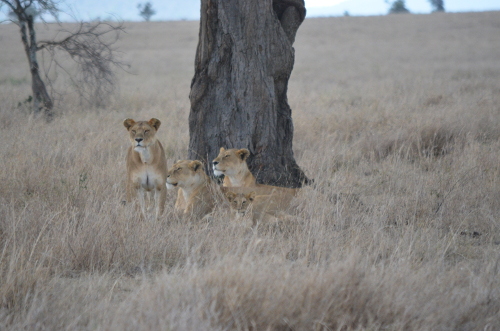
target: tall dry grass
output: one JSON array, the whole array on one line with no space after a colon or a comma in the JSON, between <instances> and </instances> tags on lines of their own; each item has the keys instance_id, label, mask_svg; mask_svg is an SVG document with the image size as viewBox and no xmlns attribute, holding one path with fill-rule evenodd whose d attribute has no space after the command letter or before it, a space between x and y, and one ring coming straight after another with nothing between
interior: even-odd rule
<instances>
[{"instance_id":1,"label":"tall dry grass","mask_svg":"<svg viewBox=\"0 0 500 331\"><path fill-rule=\"evenodd\" d=\"M218 210L212 222L187 223L173 214L174 193L170 193L162 222L142 222L133 207L120 205L124 192L126 133L121 123L126 116L142 120L157 116L163 123L158 134L166 150L169 164L186 156L188 100L197 36L198 22L131 23L119 46L132 74L121 73L119 94L107 109L84 109L63 80L59 80L59 116L49 125L32 117L23 102L30 93L29 77L16 26L0 25L0 141L0 298L0 329L59 330L155 330L494 330L500 328L500 182L500 47L500 12L482 13L355 17L305 20L296 40L296 62L288 94L294 114L296 160L316 183L297 199L297 214L278 228L252 230L235 223L225 210Z\"/></svg>"}]
</instances>

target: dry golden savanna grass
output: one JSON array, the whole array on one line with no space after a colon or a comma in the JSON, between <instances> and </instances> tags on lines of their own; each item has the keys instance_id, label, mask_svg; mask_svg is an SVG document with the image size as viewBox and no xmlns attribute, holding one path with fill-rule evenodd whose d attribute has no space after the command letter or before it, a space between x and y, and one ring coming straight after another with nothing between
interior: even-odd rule
<instances>
[{"instance_id":1,"label":"dry golden savanna grass","mask_svg":"<svg viewBox=\"0 0 500 331\"><path fill-rule=\"evenodd\" d=\"M499 330L500 322L500 12L307 19L300 28L295 42L296 62L288 90L295 126L294 149L297 162L316 183L297 198L297 213L280 226L251 230L234 222L225 210L217 210L212 222L188 222L173 215L174 193L169 194L165 215L160 222L141 221L133 207L120 205L125 193L125 154L128 143L122 120L158 118L163 122L158 135L166 150L169 164L187 156L188 135L189 87L193 72L199 22L126 23L127 32L117 44L130 68L119 74L120 88L107 109L89 109L81 105L61 75L56 82L59 115L49 124L33 118L23 102L30 95L30 78L16 25L0 25L0 284L0 329L32 330ZM52 32L40 24L40 37Z\"/></svg>"}]
</instances>

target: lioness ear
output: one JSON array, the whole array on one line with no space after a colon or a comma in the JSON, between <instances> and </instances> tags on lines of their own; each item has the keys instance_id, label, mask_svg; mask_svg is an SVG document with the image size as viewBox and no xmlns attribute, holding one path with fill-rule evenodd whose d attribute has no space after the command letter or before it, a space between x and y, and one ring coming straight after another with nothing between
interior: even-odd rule
<instances>
[{"instance_id":1,"label":"lioness ear","mask_svg":"<svg viewBox=\"0 0 500 331\"><path fill-rule=\"evenodd\" d=\"M136 122L132 119L128 118L126 119L125 119L123 123L127 130L129 130L131 126L132 127Z\"/></svg>"},{"instance_id":2,"label":"lioness ear","mask_svg":"<svg viewBox=\"0 0 500 331\"><path fill-rule=\"evenodd\" d=\"M220 153L225 151L225 148L224 147L220 147Z\"/></svg>"},{"instance_id":3,"label":"lioness ear","mask_svg":"<svg viewBox=\"0 0 500 331\"><path fill-rule=\"evenodd\" d=\"M149 125L150 125L155 128L156 131L157 129L157 132L161 124L161 121L155 118L152 118L148 121Z\"/></svg>"},{"instance_id":4,"label":"lioness ear","mask_svg":"<svg viewBox=\"0 0 500 331\"><path fill-rule=\"evenodd\" d=\"M247 199L251 201L253 201L256 195L256 193L257 192L253 191L251 192L247 195Z\"/></svg>"},{"instance_id":5,"label":"lioness ear","mask_svg":"<svg viewBox=\"0 0 500 331\"><path fill-rule=\"evenodd\" d=\"M234 192L228 191L226 194L226 196L229 201L230 202L231 202L236 198L236 194Z\"/></svg>"},{"instance_id":6,"label":"lioness ear","mask_svg":"<svg viewBox=\"0 0 500 331\"><path fill-rule=\"evenodd\" d=\"M194 160L189 163L189 167L194 171L196 172L199 169L203 167L203 163L202 162L198 160Z\"/></svg>"},{"instance_id":7,"label":"lioness ear","mask_svg":"<svg viewBox=\"0 0 500 331\"><path fill-rule=\"evenodd\" d=\"M240 149L236 151L236 153L241 160L245 161L246 159L250 154L249 150L247 149Z\"/></svg>"}]
</instances>

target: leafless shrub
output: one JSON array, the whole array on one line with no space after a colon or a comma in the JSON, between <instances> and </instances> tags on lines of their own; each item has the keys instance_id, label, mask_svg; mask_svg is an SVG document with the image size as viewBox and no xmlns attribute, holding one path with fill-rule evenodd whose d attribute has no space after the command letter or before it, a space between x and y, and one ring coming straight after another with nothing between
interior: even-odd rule
<instances>
[{"instance_id":1,"label":"leafless shrub","mask_svg":"<svg viewBox=\"0 0 500 331\"><path fill-rule=\"evenodd\" d=\"M115 87L116 81L113 69L124 66L117 58L116 51L113 47L123 29L123 24L113 25L97 21L93 23L80 23L79 27L74 33L61 28L61 33L66 36L61 40L38 41L35 19L39 17L43 19L43 13L51 16L58 22L58 15L61 11L57 1L47 0L0 0L0 8L4 5L10 10L12 21L20 27L21 40L27 57L32 83L32 106L35 114L43 113L49 122L53 116L53 96L49 95L46 85L52 85L52 81L46 73L45 77L46 83L41 77L37 52L46 49L49 55L49 65L53 64L68 74L69 79L73 82L73 86L83 99L95 106L103 106ZM76 63L79 70L76 74L64 67L56 55L57 51L61 51L67 54Z\"/></svg>"},{"instance_id":2,"label":"leafless shrub","mask_svg":"<svg viewBox=\"0 0 500 331\"><path fill-rule=\"evenodd\" d=\"M89 23L83 22L79 23L78 28L74 31L69 31L65 29L61 29L58 34L68 35L59 41L42 41L38 42L38 50L46 50L50 56L48 71L52 70L50 66L54 66L66 73L71 81L74 88L81 98L91 105L98 107L104 107L117 86L115 68L124 68L124 63L119 59L117 50L115 45L124 29L123 24L113 25L109 23L97 21ZM77 70L68 69L68 65L59 59L58 53L67 53L77 66Z\"/></svg>"}]
</instances>

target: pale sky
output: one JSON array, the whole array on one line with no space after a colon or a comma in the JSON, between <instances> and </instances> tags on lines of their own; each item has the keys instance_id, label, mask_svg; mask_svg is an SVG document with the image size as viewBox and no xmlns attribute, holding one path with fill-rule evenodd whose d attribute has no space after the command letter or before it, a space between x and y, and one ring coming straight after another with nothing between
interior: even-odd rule
<instances>
[{"instance_id":1,"label":"pale sky","mask_svg":"<svg viewBox=\"0 0 500 331\"><path fill-rule=\"evenodd\" d=\"M80 0L63 0L58 3L62 11L71 15L60 14L59 18L63 21L80 20L91 20L99 18L105 20L142 21L136 5L149 1L156 12L151 21L174 20L198 20L200 13L200 0ZM329 16L341 16L347 12L352 16L386 15L393 1L379 0L305 0L307 12L306 18ZM500 0L443 0L446 12L456 12L479 11L500 10ZM428 0L405 0L406 6L412 14L427 14L433 10ZM0 21L5 20L7 11L5 5L0 11Z\"/></svg>"},{"instance_id":2,"label":"pale sky","mask_svg":"<svg viewBox=\"0 0 500 331\"><path fill-rule=\"evenodd\" d=\"M347 1L345 0L306 0L306 7L324 7L333 6L341 3Z\"/></svg>"}]
</instances>

